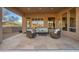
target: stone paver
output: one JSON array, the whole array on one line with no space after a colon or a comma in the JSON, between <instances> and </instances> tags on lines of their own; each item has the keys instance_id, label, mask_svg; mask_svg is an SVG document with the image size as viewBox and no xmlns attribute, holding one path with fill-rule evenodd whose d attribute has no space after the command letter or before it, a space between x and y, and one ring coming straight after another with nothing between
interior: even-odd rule
<instances>
[{"instance_id":1,"label":"stone paver","mask_svg":"<svg viewBox=\"0 0 79 59\"><path fill-rule=\"evenodd\" d=\"M16 35L12 37L8 38L4 40L3 41L1 45L0 44L0 49L79 49L79 41L66 37L62 36L62 37L58 39L54 39L49 36L38 36L35 38L31 39L25 36L27 35L23 34L19 34L17 35Z\"/></svg>"}]
</instances>

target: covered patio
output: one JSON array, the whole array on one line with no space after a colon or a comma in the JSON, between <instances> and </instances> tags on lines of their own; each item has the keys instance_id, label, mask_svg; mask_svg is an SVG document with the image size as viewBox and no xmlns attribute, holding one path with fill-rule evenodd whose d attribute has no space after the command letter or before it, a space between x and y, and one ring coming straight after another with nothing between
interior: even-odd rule
<instances>
[{"instance_id":1,"label":"covered patio","mask_svg":"<svg viewBox=\"0 0 79 59\"><path fill-rule=\"evenodd\" d=\"M8 34L5 34L6 30L6 29L0 29L0 34L3 36L0 37L0 41L2 42L0 45L0 49L4 50L11 49L79 49L79 8L77 7L78 8L72 7L6 7L6 9L7 9L18 15L22 17L22 25L20 29L20 31L18 27L17 27L16 32L14 28L14 30L10 27L11 28L7 28L7 31ZM29 38L25 35L27 34L26 31L28 28L32 28L34 29L38 27L38 28L40 27L44 27L49 29L52 28L52 29L57 28L61 29L61 37L58 39L51 38L49 34L47 35L42 36L38 35L34 38ZM4 19L1 19L0 21L3 22L2 20ZM0 25L0 28L4 26L2 26ZM3 16L5 15L1 15L1 17ZM1 10L3 9L1 8L0 8ZM3 12L0 13L3 14ZM10 32L10 34L9 34L8 32ZM6 39L3 39L4 38Z\"/></svg>"}]
</instances>

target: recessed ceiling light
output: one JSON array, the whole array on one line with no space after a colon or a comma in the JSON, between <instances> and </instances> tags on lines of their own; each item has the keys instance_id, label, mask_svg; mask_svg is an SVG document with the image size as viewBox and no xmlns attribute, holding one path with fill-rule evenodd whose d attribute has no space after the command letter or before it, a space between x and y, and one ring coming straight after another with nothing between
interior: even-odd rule
<instances>
[{"instance_id":1,"label":"recessed ceiling light","mask_svg":"<svg viewBox=\"0 0 79 59\"><path fill-rule=\"evenodd\" d=\"M55 8L50 8L52 10Z\"/></svg>"},{"instance_id":2,"label":"recessed ceiling light","mask_svg":"<svg viewBox=\"0 0 79 59\"><path fill-rule=\"evenodd\" d=\"M42 8L39 8L40 11Z\"/></svg>"},{"instance_id":3,"label":"recessed ceiling light","mask_svg":"<svg viewBox=\"0 0 79 59\"><path fill-rule=\"evenodd\" d=\"M27 8L27 10L30 10L30 8Z\"/></svg>"}]
</instances>

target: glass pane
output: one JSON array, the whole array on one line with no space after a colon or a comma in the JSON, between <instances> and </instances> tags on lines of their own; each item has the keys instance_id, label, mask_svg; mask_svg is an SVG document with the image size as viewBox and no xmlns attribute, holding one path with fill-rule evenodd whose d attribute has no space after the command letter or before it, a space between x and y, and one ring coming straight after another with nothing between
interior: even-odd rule
<instances>
[{"instance_id":1,"label":"glass pane","mask_svg":"<svg viewBox=\"0 0 79 59\"><path fill-rule=\"evenodd\" d=\"M62 17L62 30L67 31L67 13L64 13Z\"/></svg>"},{"instance_id":2,"label":"glass pane","mask_svg":"<svg viewBox=\"0 0 79 59\"><path fill-rule=\"evenodd\" d=\"M69 31L74 32L76 32L76 9L74 8L70 10L70 24Z\"/></svg>"},{"instance_id":3,"label":"glass pane","mask_svg":"<svg viewBox=\"0 0 79 59\"><path fill-rule=\"evenodd\" d=\"M48 28L50 29L55 28L55 17L48 17Z\"/></svg>"},{"instance_id":4,"label":"glass pane","mask_svg":"<svg viewBox=\"0 0 79 59\"><path fill-rule=\"evenodd\" d=\"M27 28L30 28L30 21L27 21L26 25L27 23Z\"/></svg>"},{"instance_id":5,"label":"glass pane","mask_svg":"<svg viewBox=\"0 0 79 59\"><path fill-rule=\"evenodd\" d=\"M2 22L3 28L4 39L14 35L18 33L18 32L22 32L22 17L9 10L5 8L1 9L3 10L3 18Z\"/></svg>"},{"instance_id":6,"label":"glass pane","mask_svg":"<svg viewBox=\"0 0 79 59\"><path fill-rule=\"evenodd\" d=\"M43 27L44 27L44 22L43 18L35 18L35 20L32 20L32 28Z\"/></svg>"}]
</instances>

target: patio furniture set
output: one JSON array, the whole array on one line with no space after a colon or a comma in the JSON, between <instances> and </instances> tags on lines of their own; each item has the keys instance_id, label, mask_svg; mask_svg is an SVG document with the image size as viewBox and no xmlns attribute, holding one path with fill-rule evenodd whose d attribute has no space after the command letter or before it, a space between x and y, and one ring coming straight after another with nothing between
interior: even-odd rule
<instances>
[{"instance_id":1,"label":"patio furniture set","mask_svg":"<svg viewBox=\"0 0 79 59\"><path fill-rule=\"evenodd\" d=\"M61 30L59 29L54 29L42 28L38 28L34 29L30 28L26 30L26 36L30 38L34 38L38 35L36 34L40 35L38 34L45 34L43 35L47 34L52 38L57 39L61 37Z\"/></svg>"}]
</instances>

